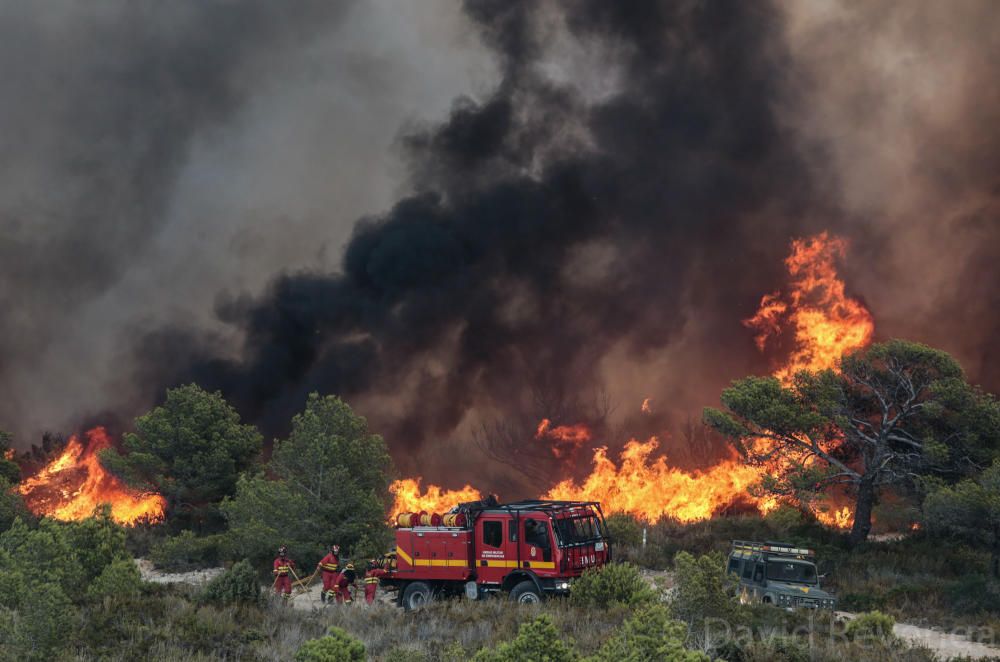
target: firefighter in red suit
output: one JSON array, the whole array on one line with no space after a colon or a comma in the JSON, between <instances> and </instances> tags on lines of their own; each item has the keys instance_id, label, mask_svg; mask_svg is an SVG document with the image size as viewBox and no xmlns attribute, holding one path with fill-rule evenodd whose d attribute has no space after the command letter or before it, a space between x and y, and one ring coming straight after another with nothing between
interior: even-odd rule
<instances>
[{"instance_id":1,"label":"firefighter in red suit","mask_svg":"<svg viewBox=\"0 0 1000 662\"><path fill-rule=\"evenodd\" d=\"M352 563L348 563L342 572L340 573L336 582L337 588L337 602L350 604L352 600L351 588L354 584L356 580L356 574L355 569Z\"/></svg>"},{"instance_id":2,"label":"firefighter in red suit","mask_svg":"<svg viewBox=\"0 0 1000 662\"><path fill-rule=\"evenodd\" d=\"M295 565L294 561L288 556L287 547L281 546L273 563L273 573L275 577L274 589L276 593L282 594L283 598L287 600L291 597L292 588L291 577L291 572Z\"/></svg>"},{"instance_id":3,"label":"firefighter in red suit","mask_svg":"<svg viewBox=\"0 0 1000 662\"><path fill-rule=\"evenodd\" d=\"M320 560L317 569L321 572L322 584L321 601L325 603L332 603L336 596L337 590L337 581L339 574L339 553L340 549L339 545L333 544L330 548L330 552Z\"/></svg>"},{"instance_id":4,"label":"firefighter in red suit","mask_svg":"<svg viewBox=\"0 0 1000 662\"><path fill-rule=\"evenodd\" d=\"M374 560L370 560L363 580L364 586L366 603L370 605L374 602L378 586L381 578L387 574L386 570L378 566Z\"/></svg>"}]
</instances>

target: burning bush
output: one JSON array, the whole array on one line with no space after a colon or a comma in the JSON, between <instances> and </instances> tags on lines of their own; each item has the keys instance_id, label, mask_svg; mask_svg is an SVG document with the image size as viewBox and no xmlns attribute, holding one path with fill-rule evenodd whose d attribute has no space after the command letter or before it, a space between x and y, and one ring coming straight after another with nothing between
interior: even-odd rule
<instances>
[{"instance_id":1,"label":"burning bush","mask_svg":"<svg viewBox=\"0 0 1000 662\"><path fill-rule=\"evenodd\" d=\"M210 393L193 384L167 390L165 402L135 421L135 432L124 435L124 455L109 447L100 452L101 462L133 488L155 491L165 497L180 528L216 529L222 527L215 506L224 497L234 493L238 476L256 463L262 446L262 437L255 427L241 423L239 414L225 400L219 392Z\"/></svg>"}]
</instances>

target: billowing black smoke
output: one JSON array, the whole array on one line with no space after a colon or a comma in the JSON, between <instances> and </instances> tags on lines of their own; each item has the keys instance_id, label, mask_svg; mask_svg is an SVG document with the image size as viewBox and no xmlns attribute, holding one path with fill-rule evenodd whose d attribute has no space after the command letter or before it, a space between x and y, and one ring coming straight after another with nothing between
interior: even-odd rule
<instances>
[{"instance_id":1,"label":"billowing black smoke","mask_svg":"<svg viewBox=\"0 0 1000 662\"><path fill-rule=\"evenodd\" d=\"M231 240L233 252L297 236L319 259L246 261L241 274L277 274L265 289L206 280L203 289L217 294L213 318L128 323L120 385L107 408L124 421L162 397L164 388L191 380L219 390L269 435L281 435L311 390L342 395L385 435L403 472L423 471L432 479L468 480L439 468L483 461L481 434L503 421L553 415L603 425L594 443L620 443L629 434L669 433L695 438L687 414L713 402L733 377L770 371L774 357L761 356L740 321L752 315L762 295L780 288L790 239L828 230L850 240L844 280L873 312L879 337L906 336L954 351L974 380L995 391L1000 385L994 338L998 320L1000 97L996 14L988 0L944 8L936 1L818 8L799 3L655 2L468 0L462 9L496 62L496 85L454 100L443 124L408 123L398 141L407 167L405 190L385 212L358 220L338 266L323 258L328 243L338 245L337 220L298 224L274 217ZM84 278L64 249L47 272L15 243L0 243L20 292L51 278L69 289L62 300L47 285L28 308L68 309L104 295L103 285L142 258L147 230L123 229L124 219L142 218L153 230L178 198L176 172L194 135L225 123L254 87L281 75L258 76L263 51L286 76L300 60L287 57L350 12L322 2L313 15L252 7L245 17L223 12L184 35L195 48L156 48L119 72L139 85L137 96L108 102L114 114L84 114L90 147L106 132L108 154L136 154L109 173L111 197L99 186L52 200L90 202L76 216L92 222L67 240L83 262L109 264ZM375 87L402 85L375 59L350 68ZM325 183L310 182L301 193L325 209ZM31 408L11 400L0 407L8 420ZM25 353L13 326L2 342ZM46 336L33 334L33 353L44 354ZM162 286L176 301L180 287L165 279ZM162 121L139 121L151 106ZM638 413L645 397L652 398L651 414ZM396 136L398 122L378 130Z\"/></svg>"},{"instance_id":2,"label":"billowing black smoke","mask_svg":"<svg viewBox=\"0 0 1000 662\"><path fill-rule=\"evenodd\" d=\"M156 387L191 380L222 391L249 417L271 432L280 431L311 389L355 399L376 391L400 395L394 406L366 410L394 445L408 448L452 435L471 410L516 408L532 384L560 390L598 386L601 359L616 345L637 356L668 344L685 324L684 297L696 297L727 316L707 328L720 348L714 363L745 354L750 340L734 321L750 313L759 295L773 286L790 231L806 232L835 223L773 110L788 92L778 74L786 58L778 13L761 4L567 2L564 15L540 4L503 2L468 2L467 8L502 61L503 78L490 99L457 102L446 124L406 138L418 189L383 216L360 221L337 274L284 274L259 298L224 301L218 314L247 333L239 360L220 360L202 339L171 328L148 337L139 354L148 360L138 382ZM612 53L620 72L618 90L606 98L588 101L574 87L555 83L541 72L545 21L564 20L574 39Z\"/></svg>"}]
</instances>

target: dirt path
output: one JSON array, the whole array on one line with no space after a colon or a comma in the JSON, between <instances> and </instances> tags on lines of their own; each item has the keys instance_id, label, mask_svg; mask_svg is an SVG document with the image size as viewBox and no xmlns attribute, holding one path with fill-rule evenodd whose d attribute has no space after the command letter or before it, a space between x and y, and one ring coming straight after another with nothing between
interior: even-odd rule
<instances>
[{"instance_id":1,"label":"dirt path","mask_svg":"<svg viewBox=\"0 0 1000 662\"><path fill-rule=\"evenodd\" d=\"M165 584L180 583L194 585L202 585L224 572L224 568L211 568L185 572L171 573L156 569L151 561L144 559L136 559L135 561L143 580L148 582Z\"/></svg>"},{"instance_id":2,"label":"dirt path","mask_svg":"<svg viewBox=\"0 0 1000 662\"><path fill-rule=\"evenodd\" d=\"M932 650L946 660L956 657L964 657L972 659L1000 658L1000 648L972 641L963 635L947 633L936 629L923 627L902 623L896 623L892 632L899 638L914 644L922 645ZM856 615L848 612L837 612L837 616L846 620L851 620Z\"/></svg>"},{"instance_id":3,"label":"dirt path","mask_svg":"<svg viewBox=\"0 0 1000 662\"><path fill-rule=\"evenodd\" d=\"M136 564L144 581L163 584L172 584L177 583L195 586L201 586L224 572L224 568L211 568L185 572L166 572L155 568L150 560L142 559L136 559ZM322 585L320 579L316 577L306 591L302 591L296 587L293 592L293 597L290 603L296 610L308 610L324 608L325 604L321 600ZM393 602L394 595L379 588L377 595L378 602L389 604ZM357 591L358 598L354 606L364 606L363 588ZM272 589L271 584L262 584L262 590L269 595Z\"/></svg>"},{"instance_id":4,"label":"dirt path","mask_svg":"<svg viewBox=\"0 0 1000 662\"><path fill-rule=\"evenodd\" d=\"M896 624L894 628L894 634L901 638L916 644L921 644L933 650L945 659L956 657L965 657L973 659L1000 658L1000 649L980 643L971 641L964 636L953 634L948 634L930 629L907 624Z\"/></svg>"}]
</instances>

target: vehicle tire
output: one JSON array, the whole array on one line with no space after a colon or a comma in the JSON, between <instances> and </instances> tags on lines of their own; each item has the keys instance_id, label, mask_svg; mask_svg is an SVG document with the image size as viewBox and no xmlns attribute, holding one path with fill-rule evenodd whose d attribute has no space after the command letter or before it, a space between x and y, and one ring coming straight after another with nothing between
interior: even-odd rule
<instances>
[{"instance_id":1,"label":"vehicle tire","mask_svg":"<svg viewBox=\"0 0 1000 662\"><path fill-rule=\"evenodd\" d=\"M535 604L539 603L543 600L543 596L537 587L535 583L529 580L524 580L518 584L510 591L509 598L510 601L522 604Z\"/></svg>"},{"instance_id":2,"label":"vehicle tire","mask_svg":"<svg viewBox=\"0 0 1000 662\"><path fill-rule=\"evenodd\" d=\"M403 591L401 600L404 610L409 611L415 610L421 608L427 604L432 600L432 591L430 586L424 582L416 581L407 585Z\"/></svg>"}]
</instances>

